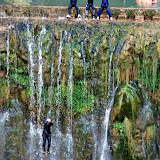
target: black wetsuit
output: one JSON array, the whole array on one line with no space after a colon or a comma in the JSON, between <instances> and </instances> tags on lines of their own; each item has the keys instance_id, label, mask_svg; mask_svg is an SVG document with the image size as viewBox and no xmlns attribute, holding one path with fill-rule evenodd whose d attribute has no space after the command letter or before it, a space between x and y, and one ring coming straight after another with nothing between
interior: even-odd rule
<instances>
[{"instance_id":1,"label":"black wetsuit","mask_svg":"<svg viewBox=\"0 0 160 160\"><path fill-rule=\"evenodd\" d=\"M80 13L77 3L77 0L70 0L70 3L68 7L68 12L69 16L70 14L72 7L75 7L77 11L77 14L81 14Z\"/></svg>"},{"instance_id":2,"label":"black wetsuit","mask_svg":"<svg viewBox=\"0 0 160 160\"><path fill-rule=\"evenodd\" d=\"M50 149L51 141L51 133L50 129L52 125L53 127L53 123L51 121L49 124L45 123L44 125L43 136L42 134L43 138L43 149L45 152L45 148L46 140L48 140L48 147L47 151L51 150Z\"/></svg>"}]
</instances>

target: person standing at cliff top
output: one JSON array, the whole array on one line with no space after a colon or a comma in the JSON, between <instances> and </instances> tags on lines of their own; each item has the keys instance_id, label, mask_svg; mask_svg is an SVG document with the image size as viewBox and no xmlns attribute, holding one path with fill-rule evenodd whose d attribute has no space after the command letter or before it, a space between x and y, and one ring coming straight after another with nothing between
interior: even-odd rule
<instances>
[{"instance_id":1,"label":"person standing at cliff top","mask_svg":"<svg viewBox=\"0 0 160 160\"><path fill-rule=\"evenodd\" d=\"M109 9L109 5L108 0L102 0L102 3L100 8L98 14L97 20L101 20L100 19L101 12L105 9L103 8L106 8L106 10L109 16L111 21L112 21L112 17L111 13Z\"/></svg>"},{"instance_id":2,"label":"person standing at cliff top","mask_svg":"<svg viewBox=\"0 0 160 160\"><path fill-rule=\"evenodd\" d=\"M86 6L86 15L85 20L88 20L88 15L90 7L92 8L92 17L94 21L95 19L95 5L93 4L93 0L88 0L88 2Z\"/></svg>"},{"instance_id":3,"label":"person standing at cliff top","mask_svg":"<svg viewBox=\"0 0 160 160\"><path fill-rule=\"evenodd\" d=\"M71 18L70 14L72 7L75 7L77 11L78 17L79 18L81 18L80 12L77 4L77 0L70 0L70 3L68 7L68 15L65 17L70 18Z\"/></svg>"}]
</instances>

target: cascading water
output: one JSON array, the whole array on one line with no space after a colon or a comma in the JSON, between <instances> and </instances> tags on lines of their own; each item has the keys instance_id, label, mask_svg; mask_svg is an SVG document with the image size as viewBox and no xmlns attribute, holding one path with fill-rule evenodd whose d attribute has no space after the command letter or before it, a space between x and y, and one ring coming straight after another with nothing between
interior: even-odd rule
<instances>
[{"instance_id":1,"label":"cascading water","mask_svg":"<svg viewBox=\"0 0 160 160\"><path fill-rule=\"evenodd\" d=\"M70 64L69 71L68 86L68 104L67 102L68 110L67 108L68 115L68 119L67 132L66 136L67 140L67 154L66 159L68 160L72 160L73 158L73 144L72 129L72 102L73 86L73 56L70 48L69 58L70 56Z\"/></svg>"},{"instance_id":2,"label":"cascading water","mask_svg":"<svg viewBox=\"0 0 160 160\"><path fill-rule=\"evenodd\" d=\"M91 119L91 125L92 129L93 143L92 141L93 145L92 160L96 160L97 158L97 150L98 146L97 139L97 134L95 130L96 126L97 128L95 113L94 115L94 111L93 111ZM91 85L92 83L91 87L92 85L91 89L91 93L93 96L93 90L94 86L93 81L95 69L94 66L95 68L95 62L92 58L91 60Z\"/></svg>"},{"instance_id":3,"label":"cascading water","mask_svg":"<svg viewBox=\"0 0 160 160\"><path fill-rule=\"evenodd\" d=\"M34 85L34 49L33 51L34 43L34 33L33 36L30 30L30 27L27 23L27 32L28 40L27 42L29 54L28 58L29 60L28 68L29 72L29 77L30 93L30 106L31 110L33 110L35 105L34 90L35 90ZM33 151L34 151L35 145L34 138L35 140L35 130L33 122L33 118L31 114L30 117L31 115L30 122L30 128L29 133L30 145L28 147L29 149L30 159L34 158L35 154Z\"/></svg>"},{"instance_id":4,"label":"cascading water","mask_svg":"<svg viewBox=\"0 0 160 160\"><path fill-rule=\"evenodd\" d=\"M119 47L119 51L116 47L110 55L105 56L105 52L108 52L108 42L105 37L110 38L110 29L105 36L101 29L93 28L92 23L84 29L84 25L78 24L76 29L71 27L72 23L66 23L66 30L69 30L68 39L64 36L63 30L59 38L59 30L62 28L63 22L57 22L54 26L46 25L47 31L39 31L41 27L38 23L31 25L27 25L26 31L26 24L21 23L16 25L15 29L8 32L11 33L18 33L18 38L13 34L6 34L6 39L4 47L0 47L0 62L2 59L0 76L1 80L0 96L0 110L6 111L9 106L9 123L2 120L5 115L0 113L1 118L0 123L0 127L2 131L0 134L0 154L5 159L49 159L62 160L85 159L102 160L111 159L110 154L110 144L108 141L108 133L110 113L114 102L115 92L117 92L115 108L118 102L119 93L116 90L117 83L122 82L126 73L123 69L123 62L126 61L125 54L128 50L122 53L121 58L119 53L124 44ZM42 155L42 127L41 129L42 119L48 115L52 120L54 125L51 129L52 134L51 151L50 156L46 153ZM144 131L141 138L141 133L140 131L139 141L142 142L140 150L140 155L144 154L148 158L146 138L147 132ZM60 48L55 55L53 44L50 39L52 34L55 36L55 48ZM151 108L147 101L144 105L147 111ZM141 73L145 73L145 67L140 65L139 70L143 69ZM141 79L137 78L137 81L145 80L146 72ZM152 81L150 77L148 68L147 74L148 80ZM6 96L10 87L10 95L8 100ZM117 153L113 147L113 159ZM113 35L113 41L117 42L117 37ZM19 108L15 102L16 97L19 102ZM138 70L136 64L133 64L135 71ZM78 57L80 51L83 57ZM108 94L103 92L108 88ZM114 142L115 134L112 143L115 148ZM107 103L105 110L102 107ZM17 113L18 107L21 112ZM45 99L45 106L42 100ZM147 84L143 82L143 87ZM119 89L124 86L119 85ZM148 112L144 112L144 117ZM113 124L118 124L115 120ZM90 50L92 45L93 52ZM14 62L15 54L17 57ZM38 113L35 109L39 108ZM117 28L117 25L111 29ZM25 68L28 64L28 70ZM37 44L38 48L34 48ZM57 93L54 98L55 91ZM158 144L156 148L158 152ZM85 41L88 37L88 42ZM74 45L69 45L74 42ZM42 93L45 91L46 95ZM118 77L116 73L119 73Z\"/></svg>"},{"instance_id":5,"label":"cascading water","mask_svg":"<svg viewBox=\"0 0 160 160\"><path fill-rule=\"evenodd\" d=\"M1 116L0 123L0 131L1 129L0 136L0 143L1 141L0 146L1 149L0 150L0 156L1 154L0 160L2 158L3 160L3 156L5 149L6 138L7 134L6 136L5 125L6 121L10 120L9 119L9 113L7 112L3 113L0 113L0 118Z\"/></svg>"},{"instance_id":6,"label":"cascading water","mask_svg":"<svg viewBox=\"0 0 160 160\"><path fill-rule=\"evenodd\" d=\"M38 44L38 53L39 51L38 58L38 102L39 106L38 113L38 124L40 120L40 116L42 107L42 97L43 81L43 60L42 56L43 52L42 44L42 40L44 37L46 33L46 30L44 26L40 33Z\"/></svg>"},{"instance_id":7,"label":"cascading water","mask_svg":"<svg viewBox=\"0 0 160 160\"><path fill-rule=\"evenodd\" d=\"M92 114L91 128L92 126L93 130L92 129L93 137L93 145L94 143L93 147L92 160L96 160L97 158L97 144L98 146L97 141L97 137L96 133L94 129L96 128L96 124L94 114Z\"/></svg>"},{"instance_id":8,"label":"cascading water","mask_svg":"<svg viewBox=\"0 0 160 160\"><path fill-rule=\"evenodd\" d=\"M29 77L30 93L30 105L31 109L33 109L35 104L34 91L35 90L34 83L34 48L33 50L34 44L34 33L32 36L32 34L29 27L31 26L27 25L27 30L28 40L27 42L29 54L28 58L29 56L28 60L29 58L28 70L29 68Z\"/></svg>"},{"instance_id":9,"label":"cascading water","mask_svg":"<svg viewBox=\"0 0 160 160\"><path fill-rule=\"evenodd\" d=\"M56 137L56 143L55 141L56 145L55 152L54 154L58 157L59 157L59 153L61 140L62 136L60 125L60 113L61 97L61 89L62 91L61 84L61 70L62 56L63 42L62 31L60 37L59 49L58 64L58 70L57 85L57 90L56 99L57 101L56 105L57 103L56 116L56 125L55 123L56 127L55 125Z\"/></svg>"},{"instance_id":10,"label":"cascading water","mask_svg":"<svg viewBox=\"0 0 160 160\"><path fill-rule=\"evenodd\" d=\"M9 32L8 30L7 37L7 75L6 73L7 82L8 86L6 87L8 87L7 98L9 98L10 90L10 84L9 73L10 67L9 63L10 49L9 51L10 47L10 41Z\"/></svg>"},{"instance_id":11,"label":"cascading water","mask_svg":"<svg viewBox=\"0 0 160 160\"><path fill-rule=\"evenodd\" d=\"M84 42L82 41L81 43L82 49L81 53L82 51L81 55L82 53L81 57L83 58L84 72L84 85L86 82L86 65L84 53Z\"/></svg>"},{"instance_id":12,"label":"cascading water","mask_svg":"<svg viewBox=\"0 0 160 160\"><path fill-rule=\"evenodd\" d=\"M113 56L115 52L114 50L113 52L111 52L109 64L108 82L108 96L107 94L108 100L108 104L106 109L105 114L103 125L104 132L103 132L101 144L102 145L100 149L101 149L100 160L109 160L111 159L110 150L110 146L108 144L108 129L110 114L112 107L114 103L114 99L116 90L114 87L114 79L112 84L113 86L111 89L111 85L112 71L111 73L112 69L112 64ZM117 44L114 49L115 51L117 47Z\"/></svg>"},{"instance_id":13,"label":"cascading water","mask_svg":"<svg viewBox=\"0 0 160 160\"><path fill-rule=\"evenodd\" d=\"M59 108L61 99L61 80L60 80L62 72L61 74L61 66L62 56L63 42L62 33L61 31L61 35L59 47L59 51L58 64L58 71L57 86L57 107L58 105L56 112L56 125L58 133L60 129L59 118L60 118L59 115L60 117L59 113L60 115L59 111L60 112Z\"/></svg>"}]
</instances>

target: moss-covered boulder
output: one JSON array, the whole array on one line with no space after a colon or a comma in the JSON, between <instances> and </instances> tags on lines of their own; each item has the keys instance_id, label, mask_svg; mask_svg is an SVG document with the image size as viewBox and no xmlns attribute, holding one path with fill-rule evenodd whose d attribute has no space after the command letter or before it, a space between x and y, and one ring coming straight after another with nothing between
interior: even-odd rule
<instances>
[{"instance_id":1,"label":"moss-covered boulder","mask_svg":"<svg viewBox=\"0 0 160 160\"><path fill-rule=\"evenodd\" d=\"M145 102L144 101L141 89L136 83L128 83L130 84L120 86L117 90L115 99L115 103L112 110L111 117L112 129L111 127L112 132L111 136L112 142L113 155L113 159L141 159L153 157L153 159L156 155L156 130L157 128L154 122L153 113L153 112L150 107L149 103Z\"/></svg>"}]
</instances>

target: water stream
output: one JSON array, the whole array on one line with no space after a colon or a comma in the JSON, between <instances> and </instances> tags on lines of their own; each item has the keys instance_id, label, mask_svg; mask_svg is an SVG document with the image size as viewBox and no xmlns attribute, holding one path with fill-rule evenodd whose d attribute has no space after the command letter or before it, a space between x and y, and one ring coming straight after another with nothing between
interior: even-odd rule
<instances>
[{"instance_id":1,"label":"water stream","mask_svg":"<svg viewBox=\"0 0 160 160\"><path fill-rule=\"evenodd\" d=\"M0 131L1 129L0 136L0 143L1 141L0 146L1 150L0 151L1 158L0 159L3 158L5 151L6 136L7 130L6 132L6 128L5 130L6 123L9 119L9 112L4 112L6 113L0 113L0 118L1 116L0 123Z\"/></svg>"},{"instance_id":2,"label":"water stream","mask_svg":"<svg viewBox=\"0 0 160 160\"><path fill-rule=\"evenodd\" d=\"M67 108L68 116L67 132L66 136L67 140L67 155L66 159L69 160L73 160L73 144L72 129L72 103L73 87L73 57L70 45L69 48L70 48L69 51L69 59L70 57L69 62L70 62L69 71L68 86L68 94L67 92L68 98L68 110Z\"/></svg>"},{"instance_id":3,"label":"water stream","mask_svg":"<svg viewBox=\"0 0 160 160\"><path fill-rule=\"evenodd\" d=\"M46 33L46 31L45 27L43 27L40 33L38 44L38 60L39 58L38 63L38 102L39 106L38 111L38 122L40 122L40 116L43 105L42 100L43 83L43 59L42 57L43 53L42 40Z\"/></svg>"},{"instance_id":4,"label":"water stream","mask_svg":"<svg viewBox=\"0 0 160 160\"><path fill-rule=\"evenodd\" d=\"M9 63L10 51L10 41L9 30L7 33L7 60L6 58L7 64L7 72L6 76L8 87L7 91L8 89L8 91L6 96L9 97L10 91L10 82L9 75L10 67Z\"/></svg>"},{"instance_id":5,"label":"water stream","mask_svg":"<svg viewBox=\"0 0 160 160\"><path fill-rule=\"evenodd\" d=\"M27 25L27 31L28 39L27 46L28 44L29 57L28 55L29 59L28 67L29 69L29 76L30 92L30 105L31 109L33 109L35 105L34 90L35 90L34 83L35 85L34 76L34 33L32 34L31 30L30 32L30 27L31 26Z\"/></svg>"}]
</instances>

